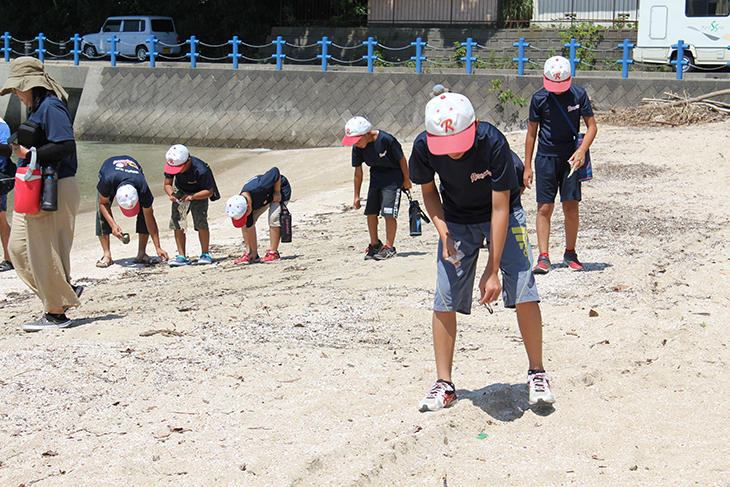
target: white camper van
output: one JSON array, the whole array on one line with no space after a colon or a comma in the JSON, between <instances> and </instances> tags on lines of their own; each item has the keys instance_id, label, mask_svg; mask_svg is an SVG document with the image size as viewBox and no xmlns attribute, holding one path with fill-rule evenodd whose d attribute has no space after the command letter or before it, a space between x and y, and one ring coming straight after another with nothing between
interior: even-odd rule
<instances>
[{"instance_id":1,"label":"white camper van","mask_svg":"<svg viewBox=\"0 0 730 487\"><path fill-rule=\"evenodd\" d=\"M684 52L684 59L693 65L710 67L727 64L730 60L730 0L639 0L638 32L636 46L634 50L634 60L638 62L668 64L677 57L677 49L670 47L682 39L688 47ZM687 65L685 71L692 68Z\"/></svg>"}]
</instances>

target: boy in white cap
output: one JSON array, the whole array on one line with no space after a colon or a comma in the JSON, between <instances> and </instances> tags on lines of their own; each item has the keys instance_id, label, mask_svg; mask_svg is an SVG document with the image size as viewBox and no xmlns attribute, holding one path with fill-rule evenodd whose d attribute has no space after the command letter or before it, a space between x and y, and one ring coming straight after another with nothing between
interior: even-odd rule
<instances>
[{"instance_id":1,"label":"boy in white cap","mask_svg":"<svg viewBox=\"0 0 730 487\"><path fill-rule=\"evenodd\" d=\"M186 239L185 230L181 228L180 223L181 216L180 210L181 204L185 212L185 206L189 205L187 211L192 214L194 228L198 233L201 249L201 254L196 264L212 264L212 258L209 252L209 244L210 236L207 218L209 199L214 193L215 183L212 172L208 165L200 159L189 155L187 147L181 144L175 144L169 148L166 154L165 178L164 189L172 204L169 228L174 230L178 256L168 264L174 267L187 265L192 263L186 258Z\"/></svg>"},{"instance_id":2,"label":"boy in white cap","mask_svg":"<svg viewBox=\"0 0 730 487\"><path fill-rule=\"evenodd\" d=\"M536 185L537 212L536 223L539 251L538 261L534 268L534 274L546 274L551 268L549 252L550 223L556 197L559 191L565 220L565 242L564 262L572 270L584 270L575 250L579 225L579 203L581 199L581 185L577 173L571 174L571 168L581 168L585 162L585 155L598 132L590 101L584 89L572 83L570 62L562 56L554 56L547 60L544 67L543 88L536 92L531 99L525 147L525 164L524 183L527 188L531 188L534 176ZM587 129L581 145L576 149L576 135L579 131L582 116ZM534 172L532 166L532 159L536 138L538 141Z\"/></svg>"},{"instance_id":3,"label":"boy in white cap","mask_svg":"<svg viewBox=\"0 0 730 487\"><path fill-rule=\"evenodd\" d=\"M226 213L232 218L234 227L241 228L246 251L235 263L247 265L258 262L269 263L278 261L280 257L278 249L281 237L281 226L280 222L281 206L287 204L291 197L291 186L286 177L282 175L277 167L273 167L262 175L257 175L245 183L239 195L229 198L226 205ZM258 252L256 221L268 209L270 247L263 257L259 257Z\"/></svg>"},{"instance_id":4,"label":"boy in white cap","mask_svg":"<svg viewBox=\"0 0 730 487\"><path fill-rule=\"evenodd\" d=\"M103 256L96 263L97 267L106 268L114 263L110 248L110 235L114 235L125 243L129 243L128 235L122 233L122 229L113 217L111 203L116 199L122 213L128 217L136 217L136 232L139 236L138 251L134 263L150 264L151 260L145 250L151 235L158 257L164 262L168 261L169 255L161 248L158 227L153 210L154 198L144 176L141 165L134 159L129 156L118 156L107 159L102 165L99 172L99 181L97 185L98 196L96 218L96 234L99 238L103 251Z\"/></svg>"},{"instance_id":5,"label":"boy in white cap","mask_svg":"<svg viewBox=\"0 0 730 487\"><path fill-rule=\"evenodd\" d=\"M381 130L373 130L370 122L363 117L357 116L350 119L345 126L345 134L341 144L352 146L352 165L355 169L354 180L354 208L358 210L361 206L360 192L363 180L362 163L366 163L370 168L370 182L365 210L370 238L370 242L366 252L365 259L383 260L397 255L394 244L397 228L397 219L400 203L401 189L408 190L412 187L408 174L408 166L400 144L393 136ZM385 218L386 228L386 243L383 245L378 236L378 214Z\"/></svg>"},{"instance_id":6,"label":"boy in white cap","mask_svg":"<svg viewBox=\"0 0 730 487\"><path fill-rule=\"evenodd\" d=\"M437 410L451 405L456 399L456 390L451 377L457 325L456 313L470 314L479 252L486 239L490 254L479 282L481 296L479 303L487 305L502 296L506 308L516 308L518 322L528 357L529 405L550 404L555 401L549 385L550 377L544 372L542 352L542 323L537 290L531 268L530 249L525 226L525 214L520 201L520 192L512 153L503 134L489 123L479 122L467 97L457 93L442 93L427 103L425 114L426 130L415 139L409 163L410 179L416 184L421 184L425 206L440 236L437 258L437 282L433 308L433 337L438 380L417 407L422 411ZM435 182L436 173L440 181L440 194ZM498 273L499 269L502 273L501 284Z\"/></svg>"}]
</instances>

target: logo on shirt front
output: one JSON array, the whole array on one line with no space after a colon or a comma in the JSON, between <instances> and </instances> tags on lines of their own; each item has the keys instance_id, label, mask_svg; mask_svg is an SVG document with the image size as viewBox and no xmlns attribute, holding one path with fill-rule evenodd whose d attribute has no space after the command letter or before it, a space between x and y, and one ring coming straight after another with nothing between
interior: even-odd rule
<instances>
[{"instance_id":1,"label":"logo on shirt front","mask_svg":"<svg viewBox=\"0 0 730 487\"><path fill-rule=\"evenodd\" d=\"M131 167L131 168L139 170L140 168L138 164L134 161L127 159L117 159L119 160L114 160L113 165L114 163L115 168L121 169L127 167Z\"/></svg>"},{"instance_id":2,"label":"logo on shirt front","mask_svg":"<svg viewBox=\"0 0 730 487\"><path fill-rule=\"evenodd\" d=\"M387 152L387 150L382 153L379 153L379 157L382 158L386 156Z\"/></svg>"},{"instance_id":3,"label":"logo on shirt front","mask_svg":"<svg viewBox=\"0 0 730 487\"><path fill-rule=\"evenodd\" d=\"M492 173L488 170L484 171L486 172L480 173L472 173L470 177L471 182L473 183L479 180L484 179L487 177L492 175Z\"/></svg>"},{"instance_id":4,"label":"logo on shirt front","mask_svg":"<svg viewBox=\"0 0 730 487\"><path fill-rule=\"evenodd\" d=\"M580 104L578 104L574 106L569 106L567 107L567 111L570 112L576 110L578 110L580 108Z\"/></svg>"}]
</instances>

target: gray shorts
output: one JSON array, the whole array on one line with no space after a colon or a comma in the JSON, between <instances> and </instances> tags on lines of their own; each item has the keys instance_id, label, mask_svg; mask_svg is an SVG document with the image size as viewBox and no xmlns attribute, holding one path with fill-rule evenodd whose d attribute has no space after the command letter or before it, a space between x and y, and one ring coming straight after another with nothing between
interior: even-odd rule
<instances>
[{"instance_id":1,"label":"gray shorts","mask_svg":"<svg viewBox=\"0 0 730 487\"><path fill-rule=\"evenodd\" d=\"M367 200L364 215L380 215L386 218L393 218L397 219L399 211L401 196L401 188L384 189L380 188L369 188Z\"/></svg>"},{"instance_id":2,"label":"gray shorts","mask_svg":"<svg viewBox=\"0 0 730 487\"><path fill-rule=\"evenodd\" d=\"M461 261L462 275L458 276L456 267L443 259L443 243L439 241L437 260L437 281L433 309L437 311L470 314L473 298L474 284L477 267L478 256L483 243L488 241L490 233L490 223L464 225L446 222L453 240L461 242L460 250L465 254ZM525 215L523 207L516 207L510 215L508 229L500 264L502 276L502 297L505 308L514 308L515 304L540 301L532 269L532 254L526 230ZM486 261L484 266L480 268L480 276L486 266Z\"/></svg>"},{"instance_id":3,"label":"gray shorts","mask_svg":"<svg viewBox=\"0 0 730 487\"><path fill-rule=\"evenodd\" d=\"M209 203L209 199L206 199L200 200L191 200L188 213L192 215L194 228L196 231L202 229L208 229L207 215ZM171 216L169 224L169 229L176 230L180 230L181 228L179 221L180 219L179 204L173 201L172 203Z\"/></svg>"}]
</instances>

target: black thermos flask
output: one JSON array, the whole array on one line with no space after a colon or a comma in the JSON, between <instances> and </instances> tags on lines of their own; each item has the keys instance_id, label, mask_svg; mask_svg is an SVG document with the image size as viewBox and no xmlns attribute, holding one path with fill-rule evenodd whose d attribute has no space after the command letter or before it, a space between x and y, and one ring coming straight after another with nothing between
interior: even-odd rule
<instances>
[{"instance_id":1,"label":"black thermos flask","mask_svg":"<svg viewBox=\"0 0 730 487\"><path fill-rule=\"evenodd\" d=\"M58 178L55 168L51 166L47 166L43 168L42 175L43 184L42 186L41 209L45 211L57 211L58 207L58 196L57 192Z\"/></svg>"}]
</instances>

